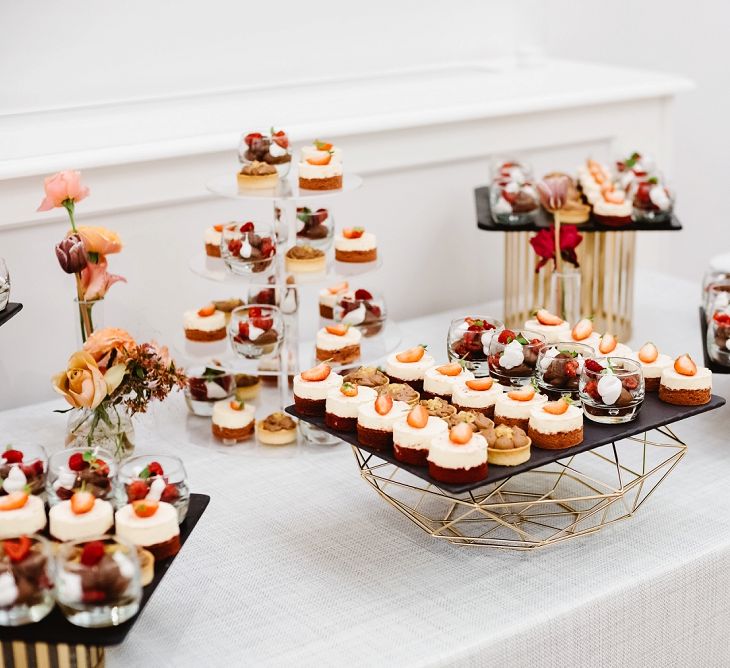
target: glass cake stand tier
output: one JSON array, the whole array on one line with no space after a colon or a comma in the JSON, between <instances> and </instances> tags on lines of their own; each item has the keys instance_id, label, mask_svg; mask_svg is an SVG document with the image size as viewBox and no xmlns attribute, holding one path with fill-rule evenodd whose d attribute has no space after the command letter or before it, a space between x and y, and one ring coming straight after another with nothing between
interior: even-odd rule
<instances>
[{"instance_id":1,"label":"glass cake stand tier","mask_svg":"<svg viewBox=\"0 0 730 668\"><path fill-rule=\"evenodd\" d=\"M285 179L279 180L276 188L255 190L239 190L236 172L230 174L220 175L207 182L205 187L212 193L222 197L245 200L271 201L320 199L332 197L359 189L362 185L363 180L358 174L344 174L342 188L334 190L312 190L300 189L296 175L290 175Z\"/></svg>"}]
</instances>

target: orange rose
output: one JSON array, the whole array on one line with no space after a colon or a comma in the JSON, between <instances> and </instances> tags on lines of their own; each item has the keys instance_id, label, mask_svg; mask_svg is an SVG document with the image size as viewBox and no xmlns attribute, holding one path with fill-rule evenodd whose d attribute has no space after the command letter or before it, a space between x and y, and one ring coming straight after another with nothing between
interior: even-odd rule
<instances>
[{"instance_id":1,"label":"orange rose","mask_svg":"<svg viewBox=\"0 0 730 668\"><path fill-rule=\"evenodd\" d=\"M63 396L72 407L94 409L102 402L107 395L107 385L103 375L93 357L87 352L80 351L73 354L69 360L66 371L60 373L53 377L52 381L54 390Z\"/></svg>"},{"instance_id":2,"label":"orange rose","mask_svg":"<svg viewBox=\"0 0 730 668\"><path fill-rule=\"evenodd\" d=\"M77 230L83 241L87 253L97 253L100 255L106 255L120 252L123 246L120 238L116 233L106 228L78 225Z\"/></svg>"},{"instance_id":3,"label":"orange rose","mask_svg":"<svg viewBox=\"0 0 730 668\"><path fill-rule=\"evenodd\" d=\"M101 368L106 370L112 350L117 352L116 362L125 360L132 349L136 346L136 342L128 332L122 329L116 328L106 328L96 331L91 334L83 346L83 350L90 355Z\"/></svg>"}]
</instances>

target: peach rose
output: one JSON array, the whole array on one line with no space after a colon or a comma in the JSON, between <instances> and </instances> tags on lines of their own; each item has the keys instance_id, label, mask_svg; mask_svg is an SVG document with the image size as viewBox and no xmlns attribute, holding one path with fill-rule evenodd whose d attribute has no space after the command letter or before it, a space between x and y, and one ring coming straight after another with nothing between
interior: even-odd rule
<instances>
[{"instance_id":1,"label":"peach rose","mask_svg":"<svg viewBox=\"0 0 730 668\"><path fill-rule=\"evenodd\" d=\"M107 384L96 362L88 352L78 351L72 355L68 362L66 370L53 377L52 381L54 390L63 396L72 407L94 409L102 402L107 395Z\"/></svg>"},{"instance_id":2,"label":"peach rose","mask_svg":"<svg viewBox=\"0 0 730 668\"><path fill-rule=\"evenodd\" d=\"M104 380L106 384L107 392L110 395L117 389L124 379L126 372L126 362L118 363L107 369L107 370L104 374Z\"/></svg>"},{"instance_id":3,"label":"peach rose","mask_svg":"<svg viewBox=\"0 0 730 668\"><path fill-rule=\"evenodd\" d=\"M46 178L44 182L45 196L37 210L40 211L47 211L57 207L64 206L65 201L78 202L87 197L89 193L88 187L82 186L80 180L80 172L71 170L66 170Z\"/></svg>"},{"instance_id":4,"label":"peach rose","mask_svg":"<svg viewBox=\"0 0 730 668\"><path fill-rule=\"evenodd\" d=\"M126 359L127 355L136 345L136 343L132 336L125 330L118 328L105 328L93 332L86 341L83 346L83 350L90 355L102 369L106 369L108 365L110 355L112 351L117 350L117 360L122 361Z\"/></svg>"},{"instance_id":5,"label":"peach rose","mask_svg":"<svg viewBox=\"0 0 730 668\"><path fill-rule=\"evenodd\" d=\"M81 292L84 299L88 301L103 298L106 294L109 288L116 282L126 282L126 279L122 276L110 274L107 270L108 263L104 256L99 256L98 262L89 262L86 267L81 270L80 274L81 280L80 279Z\"/></svg>"},{"instance_id":6,"label":"peach rose","mask_svg":"<svg viewBox=\"0 0 730 668\"><path fill-rule=\"evenodd\" d=\"M98 226L85 226L79 225L76 232L81 236L87 253L96 253L100 255L106 255L121 252L123 245L117 233L106 228Z\"/></svg>"}]
</instances>

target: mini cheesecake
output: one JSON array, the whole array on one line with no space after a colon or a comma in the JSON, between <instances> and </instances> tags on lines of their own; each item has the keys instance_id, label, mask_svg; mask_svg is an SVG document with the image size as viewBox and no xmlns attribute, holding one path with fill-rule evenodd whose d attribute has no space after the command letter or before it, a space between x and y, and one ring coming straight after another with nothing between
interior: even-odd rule
<instances>
[{"instance_id":1,"label":"mini cheesecake","mask_svg":"<svg viewBox=\"0 0 730 668\"><path fill-rule=\"evenodd\" d=\"M544 404L548 401L547 396L537 393L532 386L526 386L522 388L504 393L497 398L494 410L494 421L496 425L504 424L508 426L518 427L527 432L531 410Z\"/></svg>"},{"instance_id":2,"label":"mini cheesecake","mask_svg":"<svg viewBox=\"0 0 730 668\"><path fill-rule=\"evenodd\" d=\"M423 382L426 371L436 365L433 357L426 353L423 346L416 347L389 355L386 362L385 372L393 383L407 384L420 393L423 389Z\"/></svg>"},{"instance_id":3,"label":"mini cheesecake","mask_svg":"<svg viewBox=\"0 0 730 668\"><path fill-rule=\"evenodd\" d=\"M331 389L327 394L325 405L325 424L336 431L355 432L357 427L359 406L376 401L377 393L374 389L347 383L342 385L338 388Z\"/></svg>"},{"instance_id":4,"label":"mini cheesecake","mask_svg":"<svg viewBox=\"0 0 730 668\"><path fill-rule=\"evenodd\" d=\"M674 365L663 368L658 393L659 399L663 401L674 405L687 406L703 405L711 401L712 385L712 373L708 368L702 367L698 368L688 355L683 355L675 360Z\"/></svg>"},{"instance_id":5,"label":"mini cheesecake","mask_svg":"<svg viewBox=\"0 0 730 668\"><path fill-rule=\"evenodd\" d=\"M448 401L452 398L453 389L456 383L474 379L474 374L462 367L456 361L448 364L432 367L426 370L424 374L422 395L424 399L435 398L440 398Z\"/></svg>"},{"instance_id":6,"label":"mini cheesecake","mask_svg":"<svg viewBox=\"0 0 730 668\"><path fill-rule=\"evenodd\" d=\"M266 163L257 161L253 161L243 167L237 176L239 190L254 189L275 189L278 183L278 173L275 167Z\"/></svg>"},{"instance_id":7,"label":"mini cheesecake","mask_svg":"<svg viewBox=\"0 0 730 668\"><path fill-rule=\"evenodd\" d=\"M595 345L596 355L598 358L605 357L618 357L631 358L633 355L631 348L624 344L618 342L616 338L612 334L606 333L600 337L596 346Z\"/></svg>"},{"instance_id":8,"label":"mini cheesecake","mask_svg":"<svg viewBox=\"0 0 730 668\"><path fill-rule=\"evenodd\" d=\"M633 353L630 358L640 363L644 378L645 388L645 392L658 392L661 378L664 369L672 366L673 362L672 358L668 354L660 353L652 343L647 343L637 353Z\"/></svg>"},{"instance_id":9,"label":"mini cheesecake","mask_svg":"<svg viewBox=\"0 0 730 668\"><path fill-rule=\"evenodd\" d=\"M295 408L299 414L311 416L323 416L325 412L327 395L329 391L340 387L343 382L342 376L332 372L330 367L324 363L296 375L293 380L293 389Z\"/></svg>"},{"instance_id":10,"label":"mini cheesecake","mask_svg":"<svg viewBox=\"0 0 730 668\"><path fill-rule=\"evenodd\" d=\"M342 156L342 150L326 142L321 142L317 140L310 146L303 147L301 153L301 160L298 166L298 172L299 188L309 190L330 190L342 188L343 175Z\"/></svg>"},{"instance_id":11,"label":"mini cheesecake","mask_svg":"<svg viewBox=\"0 0 730 668\"><path fill-rule=\"evenodd\" d=\"M316 359L322 361L330 361L337 364L345 364L353 362L360 358L361 350L359 345L363 334L356 328L338 324L320 329L316 335Z\"/></svg>"},{"instance_id":12,"label":"mini cheesecake","mask_svg":"<svg viewBox=\"0 0 730 668\"><path fill-rule=\"evenodd\" d=\"M176 555L180 548L180 534L177 511L173 505L151 499L142 499L121 507L115 514L116 535L127 540L136 546L141 547L149 551L157 561L163 560Z\"/></svg>"},{"instance_id":13,"label":"mini cheesecake","mask_svg":"<svg viewBox=\"0 0 730 668\"><path fill-rule=\"evenodd\" d=\"M505 388L490 378L479 378L481 379L461 380L454 384L451 400L452 405L459 411L477 411L490 418L494 417L494 408L497 400L503 393Z\"/></svg>"},{"instance_id":14,"label":"mini cheesecake","mask_svg":"<svg viewBox=\"0 0 730 668\"><path fill-rule=\"evenodd\" d=\"M380 451L390 450L393 444L393 424L408 412L409 408L408 404L399 401L395 401L388 395L380 395L373 401L359 405L357 417L357 434L359 443Z\"/></svg>"},{"instance_id":15,"label":"mini cheesecake","mask_svg":"<svg viewBox=\"0 0 730 668\"><path fill-rule=\"evenodd\" d=\"M321 289L319 293L319 312L321 317L330 320L334 319L334 309L341 297L349 293L349 286L346 281L340 284Z\"/></svg>"},{"instance_id":16,"label":"mini cheesecake","mask_svg":"<svg viewBox=\"0 0 730 668\"><path fill-rule=\"evenodd\" d=\"M487 477L488 465L487 441L481 434L475 433L468 424L463 423L453 427L447 433L443 433L435 437L431 442L427 459L428 463L429 475L437 481L454 484L461 484L479 482Z\"/></svg>"},{"instance_id":17,"label":"mini cheesecake","mask_svg":"<svg viewBox=\"0 0 730 668\"><path fill-rule=\"evenodd\" d=\"M568 405L564 399L534 407L530 412L528 427L528 435L534 445L542 449L557 450L569 448L580 444L583 440L583 411L574 405Z\"/></svg>"},{"instance_id":18,"label":"mini cheesecake","mask_svg":"<svg viewBox=\"0 0 730 668\"><path fill-rule=\"evenodd\" d=\"M336 235L334 240L335 254L335 260L346 263L357 263L374 262L377 258L377 242L376 237L373 233L365 232L363 228L345 228L342 232Z\"/></svg>"},{"instance_id":19,"label":"mini cheesecake","mask_svg":"<svg viewBox=\"0 0 730 668\"><path fill-rule=\"evenodd\" d=\"M214 403L212 416L212 432L214 436L224 442L237 442L250 439L254 432L255 422L254 417L255 409L236 400L225 400Z\"/></svg>"},{"instance_id":20,"label":"mini cheesecake","mask_svg":"<svg viewBox=\"0 0 730 668\"><path fill-rule=\"evenodd\" d=\"M419 466L427 466L430 445L434 438L448 433L448 424L444 419L430 415L424 406L418 406L408 416L402 417L393 424L393 446L395 458L402 462Z\"/></svg>"},{"instance_id":21,"label":"mini cheesecake","mask_svg":"<svg viewBox=\"0 0 730 668\"><path fill-rule=\"evenodd\" d=\"M31 535L44 529L46 525L46 515L44 503L40 496L30 495L24 491L15 491L0 497L0 540L23 535Z\"/></svg>"},{"instance_id":22,"label":"mini cheesecake","mask_svg":"<svg viewBox=\"0 0 730 668\"><path fill-rule=\"evenodd\" d=\"M62 542L86 539L105 534L114 526L114 510L110 502L96 498L89 492L76 492L70 500L60 502L51 508L49 512L49 532L53 538Z\"/></svg>"},{"instance_id":23,"label":"mini cheesecake","mask_svg":"<svg viewBox=\"0 0 730 668\"><path fill-rule=\"evenodd\" d=\"M216 225L206 229L204 235L204 239L206 255L210 257L221 258L221 252L220 247L222 235L222 225Z\"/></svg>"},{"instance_id":24,"label":"mini cheesecake","mask_svg":"<svg viewBox=\"0 0 730 668\"><path fill-rule=\"evenodd\" d=\"M186 311L183 316L185 335L188 340L199 342L210 342L223 340L227 337L226 328L226 316L224 312L218 310L211 304L197 311L193 310Z\"/></svg>"},{"instance_id":25,"label":"mini cheesecake","mask_svg":"<svg viewBox=\"0 0 730 668\"><path fill-rule=\"evenodd\" d=\"M544 335L546 344L555 343L562 341L569 341L571 334L571 328L569 323L559 317L548 312L544 308L537 311L535 318L529 319L525 322L524 329Z\"/></svg>"},{"instance_id":26,"label":"mini cheesecake","mask_svg":"<svg viewBox=\"0 0 730 668\"><path fill-rule=\"evenodd\" d=\"M275 412L268 416L263 420L259 420L256 424L256 435L260 443L267 445L285 445L297 441L297 425L295 421L285 413L279 412Z\"/></svg>"},{"instance_id":27,"label":"mini cheesecake","mask_svg":"<svg viewBox=\"0 0 730 668\"><path fill-rule=\"evenodd\" d=\"M326 271L326 255L322 250L305 245L295 245L286 252L285 259L285 265L286 271L293 274L302 273L320 273Z\"/></svg>"}]
</instances>

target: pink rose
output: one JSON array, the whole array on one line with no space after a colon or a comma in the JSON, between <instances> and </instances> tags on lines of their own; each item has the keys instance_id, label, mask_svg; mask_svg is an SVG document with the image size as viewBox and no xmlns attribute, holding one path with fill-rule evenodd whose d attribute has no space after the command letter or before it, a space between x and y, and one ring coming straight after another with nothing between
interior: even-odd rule
<instances>
[{"instance_id":1,"label":"pink rose","mask_svg":"<svg viewBox=\"0 0 730 668\"><path fill-rule=\"evenodd\" d=\"M80 180L80 172L71 170L67 170L46 178L44 182L45 196L37 210L40 211L47 211L57 207L64 206L65 201L78 202L86 198L89 193L88 187L82 186Z\"/></svg>"},{"instance_id":2,"label":"pink rose","mask_svg":"<svg viewBox=\"0 0 730 668\"><path fill-rule=\"evenodd\" d=\"M105 256L100 256L97 263L89 262L85 268L80 272L81 282L82 299L89 301L102 298L105 296L109 288L115 283L120 281L127 282L124 277L108 273L107 268L108 264Z\"/></svg>"}]
</instances>

